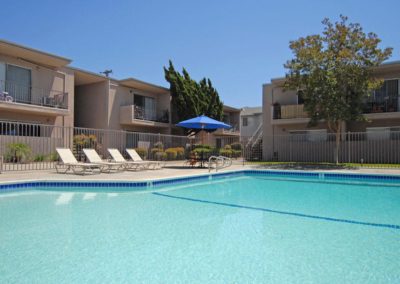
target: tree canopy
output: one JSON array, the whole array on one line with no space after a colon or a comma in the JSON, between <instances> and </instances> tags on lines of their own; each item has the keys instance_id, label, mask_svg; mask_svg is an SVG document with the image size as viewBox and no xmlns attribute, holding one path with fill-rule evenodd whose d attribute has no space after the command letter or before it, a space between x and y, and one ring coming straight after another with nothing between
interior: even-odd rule
<instances>
[{"instance_id":1,"label":"tree canopy","mask_svg":"<svg viewBox=\"0 0 400 284\"><path fill-rule=\"evenodd\" d=\"M366 34L359 23L347 23L348 18L341 15L340 21L333 23L328 19L323 20L324 29L322 34L310 35L290 42L290 48L295 56L284 65L287 70L285 88L290 89L301 90L304 98L304 107L310 117L310 125L314 125L323 119L327 124L328 128L336 134L336 149L335 158L338 163L338 151L343 124L350 121L363 120L363 99L382 84L382 80L372 77L373 68L379 65L391 55L393 49L389 48L380 49L379 45L381 41L375 33Z\"/></svg>"},{"instance_id":2,"label":"tree canopy","mask_svg":"<svg viewBox=\"0 0 400 284\"><path fill-rule=\"evenodd\" d=\"M214 88L210 79L204 78L197 82L191 78L185 67L182 71L182 74L176 71L171 61L170 60L168 69L164 66L165 78L170 84L170 90L172 98L173 120L175 122L195 117L203 114L218 120L222 120L223 116L223 104L220 99L217 90Z\"/></svg>"}]
</instances>

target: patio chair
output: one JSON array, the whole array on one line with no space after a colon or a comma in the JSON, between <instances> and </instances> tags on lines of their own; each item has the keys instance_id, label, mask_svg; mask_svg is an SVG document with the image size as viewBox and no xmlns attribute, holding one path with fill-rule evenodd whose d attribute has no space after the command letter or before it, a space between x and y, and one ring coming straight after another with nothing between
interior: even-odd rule
<instances>
[{"instance_id":1,"label":"patio chair","mask_svg":"<svg viewBox=\"0 0 400 284\"><path fill-rule=\"evenodd\" d=\"M110 148L109 147L108 151L114 161L118 163L122 163L124 165L125 169L132 169L136 170L140 168L141 166L143 169L144 163L139 162L135 161L127 161L122 155L118 149Z\"/></svg>"},{"instance_id":2,"label":"patio chair","mask_svg":"<svg viewBox=\"0 0 400 284\"><path fill-rule=\"evenodd\" d=\"M56 148L56 150L61 160L62 161L55 165L55 166L57 173L66 173L71 170L73 173L78 174L84 174L88 172L93 173L94 169L98 169L102 173L105 169L103 165L96 164L92 163L86 163L78 162L73 154L69 148Z\"/></svg>"},{"instance_id":3,"label":"patio chair","mask_svg":"<svg viewBox=\"0 0 400 284\"><path fill-rule=\"evenodd\" d=\"M152 169L161 169L161 166L159 162L155 161L144 161L136 151L135 149L126 149L126 151L132 160L133 161L140 163L145 167L149 170L152 166Z\"/></svg>"},{"instance_id":4,"label":"patio chair","mask_svg":"<svg viewBox=\"0 0 400 284\"><path fill-rule=\"evenodd\" d=\"M125 167L124 163L116 162L103 161L96 151L97 150L85 148L87 149L83 149L83 151L86 156L90 162L90 163L99 164L105 166L109 171L114 170L118 171L124 169Z\"/></svg>"}]
</instances>

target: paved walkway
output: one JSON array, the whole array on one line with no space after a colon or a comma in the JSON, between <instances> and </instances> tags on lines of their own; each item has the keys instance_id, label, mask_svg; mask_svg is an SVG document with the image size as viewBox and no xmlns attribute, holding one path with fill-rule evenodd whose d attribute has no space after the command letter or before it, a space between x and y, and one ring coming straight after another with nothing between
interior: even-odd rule
<instances>
[{"instance_id":1,"label":"paved walkway","mask_svg":"<svg viewBox=\"0 0 400 284\"><path fill-rule=\"evenodd\" d=\"M196 175L209 173L208 168L198 168L182 167L182 164L168 164L168 166L160 170L132 171L125 171L106 174L106 173L87 175L63 174L59 174L54 170L17 171L11 172L4 172L0 174L0 182L7 182L33 180L103 180L108 181L112 180L119 181L117 180L132 181L149 180ZM362 173L385 174L391 174L400 175L400 169L354 169L350 170L346 169L334 169L330 170L324 169L307 169L307 171L329 172ZM235 164L230 167L224 169L220 169L218 172L247 169L268 169L264 167L254 166L244 166L240 164ZM287 169L292 171L297 169Z\"/></svg>"}]
</instances>

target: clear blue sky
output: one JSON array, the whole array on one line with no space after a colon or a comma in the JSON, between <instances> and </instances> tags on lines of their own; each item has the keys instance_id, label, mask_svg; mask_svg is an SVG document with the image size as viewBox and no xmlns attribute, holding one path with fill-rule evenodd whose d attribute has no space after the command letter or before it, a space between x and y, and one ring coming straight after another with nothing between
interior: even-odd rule
<instances>
[{"instance_id":1,"label":"clear blue sky","mask_svg":"<svg viewBox=\"0 0 400 284\"><path fill-rule=\"evenodd\" d=\"M210 77L225 103L237 107L262 105L262 84L270 81L271 78L284 76L283 63L292 56L288 47L289 41L308 34L321 32L322 28L321 21L325 16L337 21L339 14L347 15L352 22L360 22L366 32L374 31L382 38L382 46L392 46L394 50L391 60L400 60L400 0L376 1L362 0L255 1L221 0L187 1L183 0L153 1L149 0L139 1L126 0L122 1L15 1L2 1L0 13L1 38L43 50L72 59L74 66L96 72L109 68L114 70L113 77L122 78L130 76L164 86L169 86L165 80L162 68L171 58L178 70L185 66L194 78Z\"/></svg>"}]
</instances>

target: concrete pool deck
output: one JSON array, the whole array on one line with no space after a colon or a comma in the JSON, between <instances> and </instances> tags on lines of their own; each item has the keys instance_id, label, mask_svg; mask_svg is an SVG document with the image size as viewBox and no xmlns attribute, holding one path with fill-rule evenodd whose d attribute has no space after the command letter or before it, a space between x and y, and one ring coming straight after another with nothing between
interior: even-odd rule
<instances>
[{"instance_id":1,"label":"concrete pool deck","mask_svg":"<svg viewBox=\"0 0 400 284\"><path fill-rule=\"evenodd\" d=\"M199 168L183 167L181 163L168 163L165 168L158 170L126 171L110 173L90 174L83 175L67 174L58 174L55 169L45 170L23 171L4 172L0 173L0 183L8 182L42 180L79 180L114 181L138 181L159 179L189 176L209 173L208 168ZM311 169L301 169L306 171L352 173L400 175L400 169L386 169L382 168L378 169L371 168L353 169L332 169L315 168ZM231 166L217 171L222 172L247 169L261 169L280 170L295 171L300 169L280 169L254 165L246 165L244 166L240 163L235 163ZM210 172L215 174L215 169Z\"/></svg>"}]
</instances>

